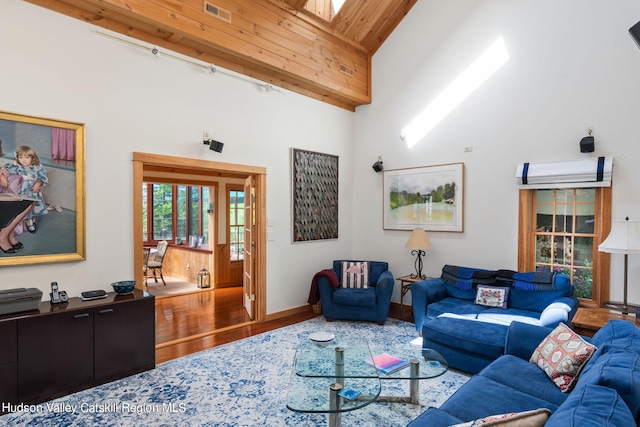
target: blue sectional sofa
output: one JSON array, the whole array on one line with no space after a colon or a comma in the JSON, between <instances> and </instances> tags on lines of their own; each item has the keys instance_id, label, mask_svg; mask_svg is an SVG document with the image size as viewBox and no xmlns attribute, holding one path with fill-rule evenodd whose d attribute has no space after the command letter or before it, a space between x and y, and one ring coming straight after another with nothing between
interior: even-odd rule
<instances>
[{"instance_id":1,"label":"blue sectional sofa","mask_svg":"<svg viewBox=\"0 0 640 427\"><path fill-rule=\"evenodd\" d=\"M573 389L568 392L562 392L543 370L529 361L531 354L553 329L515 322L508 329L505 354L490 364L466 383L438 408L430 408L410 423L408 427L443 427L471 421L492 415L527 411L546 408L552 412L544 427L569 427L573 426L590 427L628 427L637 426L640 419L640 328L630 321L614 320L608 323L591 338L583 338L597 348L580 373Z\"/></svg>"},{"instance_id":2,"label":"blue sectional sofa","mask_svg":"<svg viewBox=\"0 0 640 427\"><path fill-rule=\"evenodd\" d=\"M561 322L570 325L579 304L573 293L573 288L568 275L542 272L522 273L506 270L490 270L444 265L441 277L414 283L411 287L413 315L416 329L423 337L423 347L434 349L441 353L453 368L475 374L503 354L508 327L514 321L539 326L555 327ZM497 289L506 297L500 306L479 299L478 287L492 290Z\"/></svg>"}]
</instances>

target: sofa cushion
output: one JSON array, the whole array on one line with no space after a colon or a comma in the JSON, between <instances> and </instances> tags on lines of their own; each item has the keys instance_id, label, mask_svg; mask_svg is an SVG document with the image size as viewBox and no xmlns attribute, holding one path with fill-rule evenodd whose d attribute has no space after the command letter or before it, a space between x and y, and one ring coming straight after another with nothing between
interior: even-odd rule
<instances>
[{"instance_id":1,"label":"sofa cushion","mask_svg":"<svg viewBox=\"0 0 640 427\"><path fill-rule=\"evenodd\" d=\"M512 288L510 291L509 303L509 307L517 308L527 310L535 311L539 313L543 312L545 308L562 297L571 296L573 292L573 287L565 287L561 289L543 291L525 290Z\"/></svg>"},{"instance_id":2,"label":"sofa cushion","mask_svg":"<svg viewBox=\"0 0 640 427\"><path fill-rule=\"evenodd\" d=\"M499 358L483 369L478 375L489 378L494 381L502 384L509 389L518 391L522 393L533 397L542 401L548 402L556 407L561 405L567 399L567 394L560 391L560 390L541 369L525 360L516 356L508 355L504 355Z\"/></svg>"},{"instance_id":3,"label":"sofa cushion","mask_svg":"<svg viewBox=\"0 0 640 427\"><path fill-rule=\"evenodd\" d=\"M637 352L619 348L611 348L608 352L598 357L581 376L576 387L581 388L591 384L601 385L615 390L625 402L628 407L635 418L640 419L640 356Z\"/></svg>"},{"instance_id":4,"label":"sofa cushion","mask_svg":"<svg viewBox=\"0 0 640 427\"><path fill-rule=\"evenodd\" d=\"M591 340L592 343L598 347L602 347L606 345L609 347L615 346L614 347L630 349L640 352L640 328L636 327L632 322L624 320L611 320L595 333Z\"/></svg>"},{"instance_id":5,"label":"sofa cushion","mask_svg":"<svg viewBox=\"0 0 640 427\"><path fill-rule=\"evenodd\" d=\"M512 281L503 277L498 276L497 285L504 285L513 284L510 290L509 303L509 307L535 311L540 313L550 304L562 297L572 297L574 288L568 276L563 274L533 273L514 273L523 276L532 275L532 277L547 275L552 278L551 283L536 282L534 278L528 286L523 286L524 281Z\"/></svg>"},{"instance_id":6,"label":"sofa cushion","mask_svg":"<svg viewBox=\"0 0 640 427\"><path fill-rule=\"evenodd\" d=\"M505 325L509 325L515 321L531 324L539 327L539 321L538 319L539 313L531 311L511 308L506 309L496 308L489 308L478 314L477 317L480 320L492 323L496 323Z\"/></svg>"},{"instance_id":7,"label":"sofa cushion","mask_svg":"<svg viewBox=\"0 0 640 427\"><path fill-rule=\"evenodd\" d=\"M487 309L487 307L476 305L473 300L464 300L448 297L441 300L427 305L427 318L435 318L443 314L447 313L468 316L475 318L477 314Z\"/></svg>"},{"instance_id":8,"label":"sofa cushion","mask_svg":"<svg viewBox=\"0 0 640 427\"><path fill-rule=\"evenodd\" d=\"M358 289L358 288L339 288L335 290L332 297L334 304L358 306L376 306L376 292L375 288Z\"/></svg>"},{"instance_id":9,"label":"sofa cushion","mask_svg":"<svg viewBox=\"0 0 640 427\"><path fill-rule=\"evenodd\" d=\"M490 307L498 307L503 309L507 308L509 289L508 287L500 287L494 286L478 285L476 293L475 304Z\"/></svg>"},{"instance_id":10,"label":"sofa cushion","mask_svg":"<svg viewBox=\"0 0 640 427\"><path fill-rule=\"evenodd\" d=\"M407 427L424 427L443 426L447 426L461 422L461 420L454 417L446 412L433 407L429 407L426 411L407 425Z\"/></svg>"},{"instance_id":11,"label":"sofa cushion","mask_svg":"<svg viewBox=\"0 0 640 427\"><path fill-rule=\"evenodd\" d=\"M473 420L489 415L512 412L519 412L543 408L549 408L553 413L559 406L509 387L483 375L475 375L438 408L463 421ZM502 375L519 376L519 372L508 370Z\"/></svg>"},{"instance_id":12,"label":"sofa cushion","mask_svg":"<svg viewBox=\"0 0 640 427\"><path fill-rule=\"evenodd\" d=\"M423 337L432 341L449 345L453 342L457 348L473 353L496 358L503 354L505 341L507 330L507 326L487 323L458 318L438 317L425 323L423 327Z\"/></svg>"},{"instance_id":13,"label":"sofa cushion","mask_svg":"<svg viewBox=\"0 0 640 427\"><path fill-rule=\"evenodd\" d=\"M344 261L342 264L342 273L341 286L344 288L368 288L369 284L369 267L368 262L364 261L360 262L356 261Z\"/></svg>"},{"instance_id":14,"label":"sofa cushion","mask_svg":"<svg viewBox=\"0 0 640 427\"><path fill-rule=\"evenodd\" d=\"M530 358L530 362L536 365L544 371L563 392L569 392L573 387L582 369L586 364L597 348L593 345L588 343L564 324L560 324L540 343Z\"/></svg>"},{"instance_id":15,"label":"sofa cushion","mask_svg":"<svg viewBox=\"0 0 640 427\"><path fill-rule=\"evenodd\" d=\"M456 424L450 427L473 427L482 426L489 427L493 426L512 427L543 427L551 413L547 408L540 409L515 413L511 413L488 416L472 421Z\"/></svg>"},{"instance_id":16,"label":"sofa cushion","mask_svg":"<svg viewBox=\"0 0 640 427\"><path fill-rule=\"evenodd\" d=\"M626 427L635 426L636 422L628 407L614 389L593 384L589 384L584 387L573 391L564 404L555 411L546 423L545 427Z\"/></svg>"}]
</instances>

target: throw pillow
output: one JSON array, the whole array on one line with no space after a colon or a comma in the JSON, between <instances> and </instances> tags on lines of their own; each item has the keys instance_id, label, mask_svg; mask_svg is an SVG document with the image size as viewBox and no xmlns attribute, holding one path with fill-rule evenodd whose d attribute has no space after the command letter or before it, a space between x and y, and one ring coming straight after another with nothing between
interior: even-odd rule
<instances>
[{"instance_id":1,"label":"throw pillow","mask_svg":"<svg viewBox=\"0 0 640 427\"><path fill-rule=\"evenodd\" d=\"M582 369L586 364L597 349L594 345L588 343L562 322L540 343L530 358L530 362L541 368L558 387L563 392L569 392L575 384Z\"/></svg>"},{"instance_id":2,"label":"throw pillow","mask_svg":"<svg viewBox=\"0 0 640 427\"><path fill-rule=\"evenodd\" d=\"M475 303L476 304L490 307L507 308L509 288L507 287L500 287L492 286L478 285Z\"/></svg>"},{"instance_id":3,"label":"throw pillow","mask_svg":"<svg viewBox=\"0 0 640 427\"><path fill-rule=\"evenodd\" d=\"M486 417L472 421L455 425L449 427L469 427L480 426L487 427L492 426L515 427L543 427L551 413L550 409L542 408L536 410L526 411L518 413L512 413L496 415Z\"/></svg>"},{"instance_id":4,"label":"throw pillow","mask_svg":"<svg viewBox=\"0 0 640 427\"><path fill-rule=\"evenodd\" d=\"M568 320L568 315L571 310L570 306L564 303L553 302L555 303L552 303L544 309L539 318L541 326L549 326L556 323L565 322Z\"/></svg>"},{"instance_id":5,"label":"throw pillow","mask_svg":"<svg viewBox=\"0 0 640 427\"><path fill-rule=\"evenodd\" d=\"M342 277L341 286L344 288L368 288L369 280L369 267L368 262L344 261L342 264Z\"/></svg>"}]
</instances>

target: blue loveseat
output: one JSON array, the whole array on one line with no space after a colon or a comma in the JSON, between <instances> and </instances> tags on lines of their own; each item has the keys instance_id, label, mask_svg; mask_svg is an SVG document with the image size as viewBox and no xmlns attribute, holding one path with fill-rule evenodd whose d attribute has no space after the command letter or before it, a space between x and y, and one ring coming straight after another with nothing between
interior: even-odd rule
<instances>
[{"instance_id":1,"label":"blue loveseat","mask_svg":"<svg viewBox=\"0 0 640 427\"><path fill-rule=\"evenodd\" d=\"M441 277L414 283L411 287L413 312L416 330L423 336L423 347L438 350L445 358L451 367L471 373L476 373L503 354L508 327L514 321L540 326L555 327L561 322L570 325L579 304L573 293L573 287L567 275L550 273L521 273L508 270L490 270L444 265ZM501 307L488 306L477 301L478 286L499 289L507 294Z\"/></svg>"},{"instance_id":2,"label":"blue loveseat","mask_svg":"<svg viewBox=\"0 0 640 427\"><path fill-rule=\"evenodd\" d=\"M318 289L324 317L329 321L335 319L350 320L371 321L383 324L387 320L394 284L394 277L388 269L388 262L368 261L368 288L348 288L341 286L343 278L342 262L361 262L363 261L340 260L334 260L332 269L322 271L330 274L316 274Z\"/></svg>"},{"instance_id":3,"label":"blue loveseat","mask_svg":"<svg viewBox=\"0 0 640 427\"><path fill-rule=\"evenodd\" d=\"M430 408L410 423L408 427L431 427L448 426L479 419L487 416L546 408L552 413L544 427L569 427L573 426L590 427L628 427L637 426L640 419L640 329L631 322L623 320L613 320L608 323L591 338L583 338L598 348L586 364L571 391L563 393L541 368L529 362L531 354L552 329L517 322L513 322L509 328L505 350L505 354L490 364L466 383L438 408Z\"/></svg>"}]
</instances>

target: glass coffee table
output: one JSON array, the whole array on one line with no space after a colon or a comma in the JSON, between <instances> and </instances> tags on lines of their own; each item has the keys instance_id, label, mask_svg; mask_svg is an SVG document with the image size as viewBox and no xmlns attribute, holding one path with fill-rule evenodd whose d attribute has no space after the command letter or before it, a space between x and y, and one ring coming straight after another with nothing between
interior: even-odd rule
<instances>
[{"instance_id":1,"label":"glass coffee table","mask_svg":"<svg viewBox=\"0 0 640 427\"><path fill-rule=\"evenodd\" d=\"M327 413L329 427L340 426L340 413L362 408L378 400L419 404L419 380L436 377L446 372L448 365L442 356L437 352L410 345L394 348L374 347L373 353L366 338L353 334L328 334L333 337L320 342L309 339L304 340L297 349L290 380L286 407L292 411L307 413ZM410 397L381 396L381 380L410 380ZM406 361L406 367L386 375L370 361L381 353L386 353Z\"/></svg>"}]
</instances>

